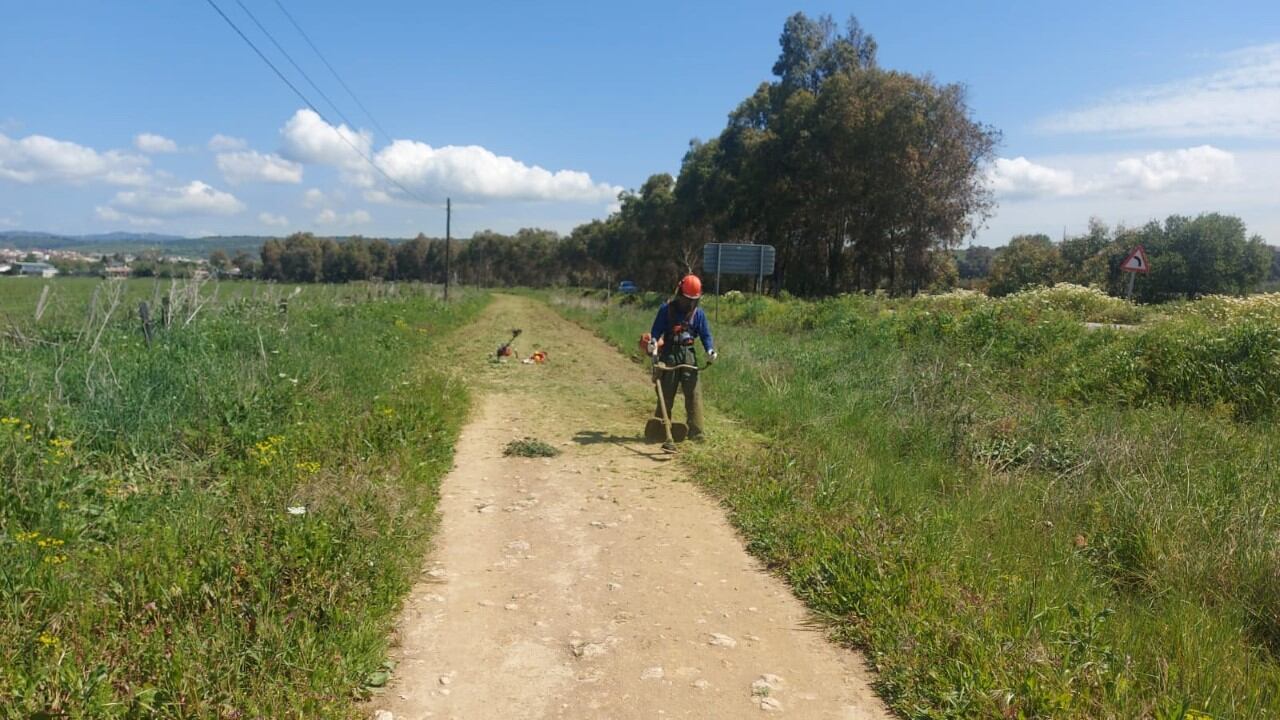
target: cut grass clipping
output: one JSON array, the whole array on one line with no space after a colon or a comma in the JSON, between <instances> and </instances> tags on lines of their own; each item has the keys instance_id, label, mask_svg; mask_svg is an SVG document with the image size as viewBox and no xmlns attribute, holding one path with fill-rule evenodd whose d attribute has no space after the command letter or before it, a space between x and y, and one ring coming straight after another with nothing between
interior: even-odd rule
<instances>
[{"instance_id":1,"label":"cut grass clipping","mask_svg":"<svg viewBox=\"0 0 1280 720\"><path fill-rule=\"evenodd\" d=\"M526 437L522 439L510 441L504 449L504 456L516 456L533 458L538 457L554 457L560 454L560 451L549 444L535 438Z\"/></svg>"}]
</instances>

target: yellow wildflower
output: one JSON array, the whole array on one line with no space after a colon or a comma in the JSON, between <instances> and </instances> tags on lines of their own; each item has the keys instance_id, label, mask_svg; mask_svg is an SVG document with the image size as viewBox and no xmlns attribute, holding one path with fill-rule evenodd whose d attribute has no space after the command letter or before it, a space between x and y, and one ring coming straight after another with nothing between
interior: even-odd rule
<instances>
[{"instance_id":1,"label":"yellow wildflower","mask_svg":"<svg viewBox=\"0 0 1280 720\"><path fill-rule=\"evenodd\" d=\"M67 559L67 555L56 554L58 555L48 555L43 558L43 562L47 564L55 565L64 563Z\"/></svg>"},{"instance_id":2,"label":"yellow wildflower","mask_svg":"<svg viewBox=\"0 0 1280 720\"><path fill-rule=\"evenodd\" d=\"M52 456L55 461L59 461L64 458L70 453L73 441L69 439L59 438L55 437L50 440L49 444L52 450Z\"/></svg>"},{"instance_id":3,"label":"yellow wildflower","mask_svg":"<svg viewBox=\"0 0 1280 720\"><path fill-rule=\"evenodd\" d=\"M45 647L57 646L60 642L58 637L42 632L38 637L38 642Z\"/></svg>"},{"instance_id":4,"label":"yellow wildflower","mask_svg":"<svg viewBox=\"0 0 1280 720\"><path fill-rule=\"evenodd\" d=\"M279 447L284 441L284 437L274 435L256 443L251 453L256 456L258 463L261 467L267 467L271 465L279 453Z\"/></svg>"}]
</instances>

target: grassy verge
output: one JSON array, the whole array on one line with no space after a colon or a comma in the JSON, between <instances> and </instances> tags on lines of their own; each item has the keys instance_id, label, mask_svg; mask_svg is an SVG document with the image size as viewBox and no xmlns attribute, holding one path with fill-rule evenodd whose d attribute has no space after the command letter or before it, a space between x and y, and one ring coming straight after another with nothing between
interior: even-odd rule
<instances>
[{"instance_id":1,"label":"grassy verge","mask_svg":"<svg viewBox=\"0 0 1280 720\"><path fill-rule=\"evenodd\" d=\"M479 295L447 307L417 292L390 296L373 290L308 288L281 314L277 289L242 285L234 298L210 302L185 323L200 301L187 294L180 321L159 328L148 350L133 312L106 313L105 295L55 319L10 329L0 347L0 717L352 717L364 680L383 663L392 613L414 577L433 522L436 482L447 467L466 402L465 387L421 362L441 334L469 319L485 301Z\"/></svg>"},{"instance_id":2,"label":"grassy verge","mask_svg":"<svg viewBox=\"0 0 1280 720\"><path fill-rule=\"evenodd\" d=\"M723 359L703 383L709 401L772 439L770 445L751 457L726 442L688 453L700 479L724 500L752 550L785 576L808 605L830 618L839 637L865 648L880 671L880 689L889 703L907 718L1105 718L1276 717L1280 707L1280 520L1269 510L1280 498L1280 433L1271 422L1277 385L1276 326L1268 317L1215 322L1212 305L1168 319L1148 318L1139 331L1087 330L1079 322L1096 309L1064 308L1026 296L999 303L963 298L894 301L848 298L816 305L748 299L726 302L726 321L715 328ZM553 304L629 353L652 319L649 307L592 304L577 298Z\"/></svg>"}]
</instances>

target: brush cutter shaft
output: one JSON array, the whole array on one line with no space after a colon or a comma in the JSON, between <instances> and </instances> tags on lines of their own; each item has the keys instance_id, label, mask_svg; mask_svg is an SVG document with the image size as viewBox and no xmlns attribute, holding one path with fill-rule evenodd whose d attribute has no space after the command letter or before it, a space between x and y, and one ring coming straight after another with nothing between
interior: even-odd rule
<instances>
[{"instance_id":1,"label":"brush cutter shaft","mask_svg":"<svg viewBox=\"0 0 1280 720\"><path fill-rule=\"evenodd\" d=\"M675 446L671 426L671 421L666 409L665 399L662 392L661 383L656 372L653 377L653 382L658 399L658 406L661 411L661 415L665 437L664 448L669 451L673 450Z\"/></svg>"}]
</instances>

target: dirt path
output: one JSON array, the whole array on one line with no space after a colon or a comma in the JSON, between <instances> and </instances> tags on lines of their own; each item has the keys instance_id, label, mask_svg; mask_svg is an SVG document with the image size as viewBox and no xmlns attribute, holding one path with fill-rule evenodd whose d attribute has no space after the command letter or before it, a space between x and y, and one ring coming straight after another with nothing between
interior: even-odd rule
<instances>
[{"instance_id":1,"label":"dirt path","mask_svg":"<svg viewBox=\"0 0 1280 720\"><path fill-rule=\"evenodd\" d=\"M685 468L637 438L653 398L645 374L607 345L533 300L499 295L475 324L461 331L456 346L479 393L476 412L460 436L455 468L442 483L442 524L421 581L409 597L399 623L399 661L392 684L372 705L395 718L519 719L524 718L740 718L772 713L802 718L887 718L858 656L828 644L787 589L747 555L719 507L684 480ZM515 345L526 358L539 345L551 353L548 366L492 365L483 359L517 326L525 331ZM554 459L505 458L501 452L508 441L530 435L547 441L563 451Z\"/></svg>"}]
</instances>

